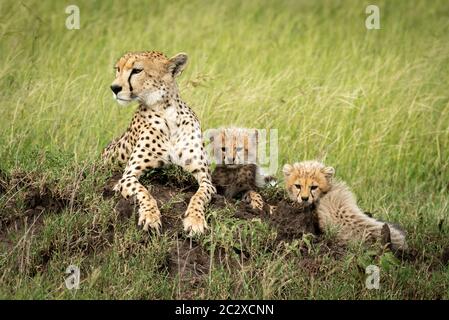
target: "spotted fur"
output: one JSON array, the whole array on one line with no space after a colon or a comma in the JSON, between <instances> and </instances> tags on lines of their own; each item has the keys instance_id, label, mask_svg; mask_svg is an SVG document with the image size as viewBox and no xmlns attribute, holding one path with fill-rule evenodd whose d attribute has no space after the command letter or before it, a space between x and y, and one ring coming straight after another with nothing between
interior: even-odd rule
<instances>
[{"instance_id":1,"label":"spotted fur","mask_svg":"<svg viewBox=\"0 0 449 320\"><path fill-rule=\"evenodd\" d=\"M213 182L220 190L224 190L224 195L230 198L242 193L242 200L249 204L254 209L262 210L266 205L262 197L256 190L270 183L275 183L275 178L271 176L266 175L257 163L258 145L258 131L255 129L230 127L217 129L209 132L210 149L212 153L212 158L216 164L216 168L212 176Z\"/></svg>"},{"instance_id":2,"label":"spotted fur","mask_svg":"<svg viewBox=\"0 0 449 320\"><path fill-rule=\"evenodd\" d=\"M111 87L115 99L121 104L125 105L132 101L137 101L139 106L127 130L118 138L113 140L104 150L102 156L106 163L115 162L124 167L123 176L114 188L126 198L135 197L139 205L139 225L143 225L144 230L151 228L159 231L161 224L160 213L155 200L145 187L139 182L139 178L145 171L169 164L176 164L194 175L199 184L199 188L190 201L183 222L184 228L189 234L202 233L208 228L205 218L205 208L210 201L212 194L216 192L212 184L208 157L204 147L199 120L195 114L180 97L175 78L181 74L187 64L187 55L183 53L178 54L170 59L158 51L128 53L121 57L115 65L116 77Z\"/></svg>"},{"instance_id":3,"label":"spotted fur","mask_svg":"<svg viewBox=\"0 0 449 320\"><path fill-rule=\"evenodd\" d=\"M294 201L308 205L315 205L317 212L319 228L324 231L330 228L337 227L338 231L338 237L344 241L356 238L361 239L382 240L386 229L389 229L389 236L392 248L397 249L406 249L407 245L404 233L395 226L391 224L382 222L368 216L358 207L355 196L350 190L345 183L333 180L335 172L334 168L326 166L320 162L314 161L304 161L293 165L287 164L283 167L286 187L289 197ZM384 228L386 224L389 228Z\"/></svg>"}]
</instances>

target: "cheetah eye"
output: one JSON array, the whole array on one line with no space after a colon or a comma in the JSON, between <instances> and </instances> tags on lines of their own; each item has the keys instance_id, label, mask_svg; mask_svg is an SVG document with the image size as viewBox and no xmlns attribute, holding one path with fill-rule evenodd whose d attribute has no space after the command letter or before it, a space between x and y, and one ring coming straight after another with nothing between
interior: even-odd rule
<instances>
[{"instance_id":1,"label":"cheetah eye","mask_svg":"<svg viewBox=\"0 0 449 320\"><path fill-rule=\"evenodd\" d=\"M131 73L134 74L138 74L143 71L143 69L135 68L133 68Z\"/></svg>"},{"instance_id":2,"label":"cheetah eye","mask_svg":"<svg viewBox=\"0 0 449 320\"><path fill-rule=\"evenodd\" d=\"M118 72L120 72L120 68L118 67L114 67L114 69Z\"/></svg>"},{"instance_id":3,"label":"cheetah eye","mask_svg":"<svg viewBox=\"0 0 449 320\"><path fill-rule=\"evenodd\" d=\"M314 185L312 187L311 185L311 190L315 190L319 187L315 185Z\"/></svg>"},{"instance_id":4,"label":"cheetah eye","mask_svg":"<svg viewBox=\"0 0 449 320\"><path fill-rule=\"evenodd\" d=\"M301 185L300 184L296 184L294 185L297 189L301 189Z\"/></svg>"},{"instance_id":5,"label":"cheetah eye","mask_svg":"<svg viewBox=\"0 0 449 320\"><path fill-rule=\"evenodd\" d=\"M225 149L227 148L223 147L220 149L224 152L227 150Z\"/></svg>"}]
</instances>

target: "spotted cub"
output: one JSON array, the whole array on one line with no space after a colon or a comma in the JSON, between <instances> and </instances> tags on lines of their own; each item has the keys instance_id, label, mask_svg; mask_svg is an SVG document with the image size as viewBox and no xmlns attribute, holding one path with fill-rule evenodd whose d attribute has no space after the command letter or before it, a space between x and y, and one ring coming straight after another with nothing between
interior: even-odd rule
<instances>
[{"instance_id":1,"label":"spotted cub","mask_svg":"<svg viewBox=\"0 0 449 320\"><path fill-rule=\"evenodd\" d=\"M227 198L233 198L239 195L242 195L242 200L249 204L254 209L263 210L266 205L261 195L257 192L258 188L263 187L269 183L275 183L275 178L264 173L261 167L257 164L258 146L259 142L257 129L241 128L230 127L210 130L208 136L210 143L209 148L211 153L211 157L216 166L212 176L213 183L217 188L219 192L224 194Z\"/></svg>"},{"instance_id":2,"label":"spotted cub","mask_svg":"<svg viewBox=\"0 0 449 320\"><path fill-rule=\"evenodd\" d=\"M382 222L368 216L358 207L355 197L345 183L333 180L335 169L316 161L305 161L298 163L284 165L283 170L287 192L291 200L308 205L315 205L320 229L324 231L330 227L337 227L338 232L337 235L341 240L346 241L354 238L364 240L382 240L386 229L387 230L389 239L388 241L393 249L407 249L407 245L404 233L392 224Z\"/></svg>"}]
</instances>

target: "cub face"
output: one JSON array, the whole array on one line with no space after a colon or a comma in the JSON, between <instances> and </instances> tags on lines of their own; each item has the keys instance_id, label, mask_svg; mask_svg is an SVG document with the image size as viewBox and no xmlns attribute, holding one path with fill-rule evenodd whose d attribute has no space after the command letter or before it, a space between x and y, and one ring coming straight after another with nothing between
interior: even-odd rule
<instances>
[{"instance_id":1,"label":"cub face","mask_svg":"<svg viewBox=\"0 0 449 320\"><path fill-rule=\"evenodd\" d=\"M162 101L167 96L167 92L171 92L176 89L176 85L175 78L183 72L187 62L187 54L180 53L169 59L159 52L149 51L145 52L127 53L118 60L115 66L116 73L116 77L111 86L114 98L122 105L126 105L132 101L136 100L149 106Z\"/></svg>"},{"instance_id":2,"label":"cub face","mask_svg":"<svg viewBox=\"0 0 449 320\"><path fill-rule=\"evenodd\" d=\"M321 163L316 161L303 161L305 162L295 163L292 165L288 164L284 165L283 170L287 192L291 200L308 205L312 204L319 200L322 195L329 191L335 171L334 167L328 167Z\"/></svg>"},{"instance_id":3,"label":"cub face","mask_svg":"<svg viewBox=\"0 0 449 320\"><path fill-rule=\"evenodd\" d=\"M234 165L251 164L255 164L257 160L257 138L258 134L256 129L236 128L217 129L208 136L211 143L211 147L212 157L217 164Z\"/></svg>"}]
</instances>

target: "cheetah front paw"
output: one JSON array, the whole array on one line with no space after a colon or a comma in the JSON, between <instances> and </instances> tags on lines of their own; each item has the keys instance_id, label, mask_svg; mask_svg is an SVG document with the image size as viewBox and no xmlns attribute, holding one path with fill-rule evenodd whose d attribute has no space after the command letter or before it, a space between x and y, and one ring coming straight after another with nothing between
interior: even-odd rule
<instances>
[{"instance_id":1,"label":"cheetah front paw","mask_svg":"<svg viewBox=\"0 0 449 320\"><path fill-rule=\"evenodd\" d=\"M157 207L154 207L150 208L145 208L139 209L139 215L138 226L144 225L143 226L143 230L148 232L149 228L153 229L158 233L160 233L161 224L160 213Z\"/></svg>"},{"instance_id":2,"label":"cheetah front paw","mask_svg":"<svg viewBox=\"0 0 449 320\"><path fill-rule=\"evenodd\" d=\"M262 211L264 206L264 204L263 200L259 199L253 199L250 203L250 205L252 209Z\"/></svg>"},{"instance_id":3,"label":"cheetah front paw","mask_svg":"<svg viewBox=\"0 0 449 320\"><path fill-rule=\"evenodd\" d=\"M205 219L203 215L199 213L193 213L191 214L187 214L183 221L184 231L189 233L189 236L192 236L196 234L202 234L208 227Z\"/></svg>"},{"instance_id":4,"label":"cheetah front paw","mask_svg":"<svg viewBox=\"0 0 449 320\"><path fill-rule=\"evenodd\" d=\"M249 191L244 195L242 200L248 204L249 204L250 207L255 210L263 211L264 207L264 203L263 199L261 195L254 191Z\"/></svg>"}]
</instances>

